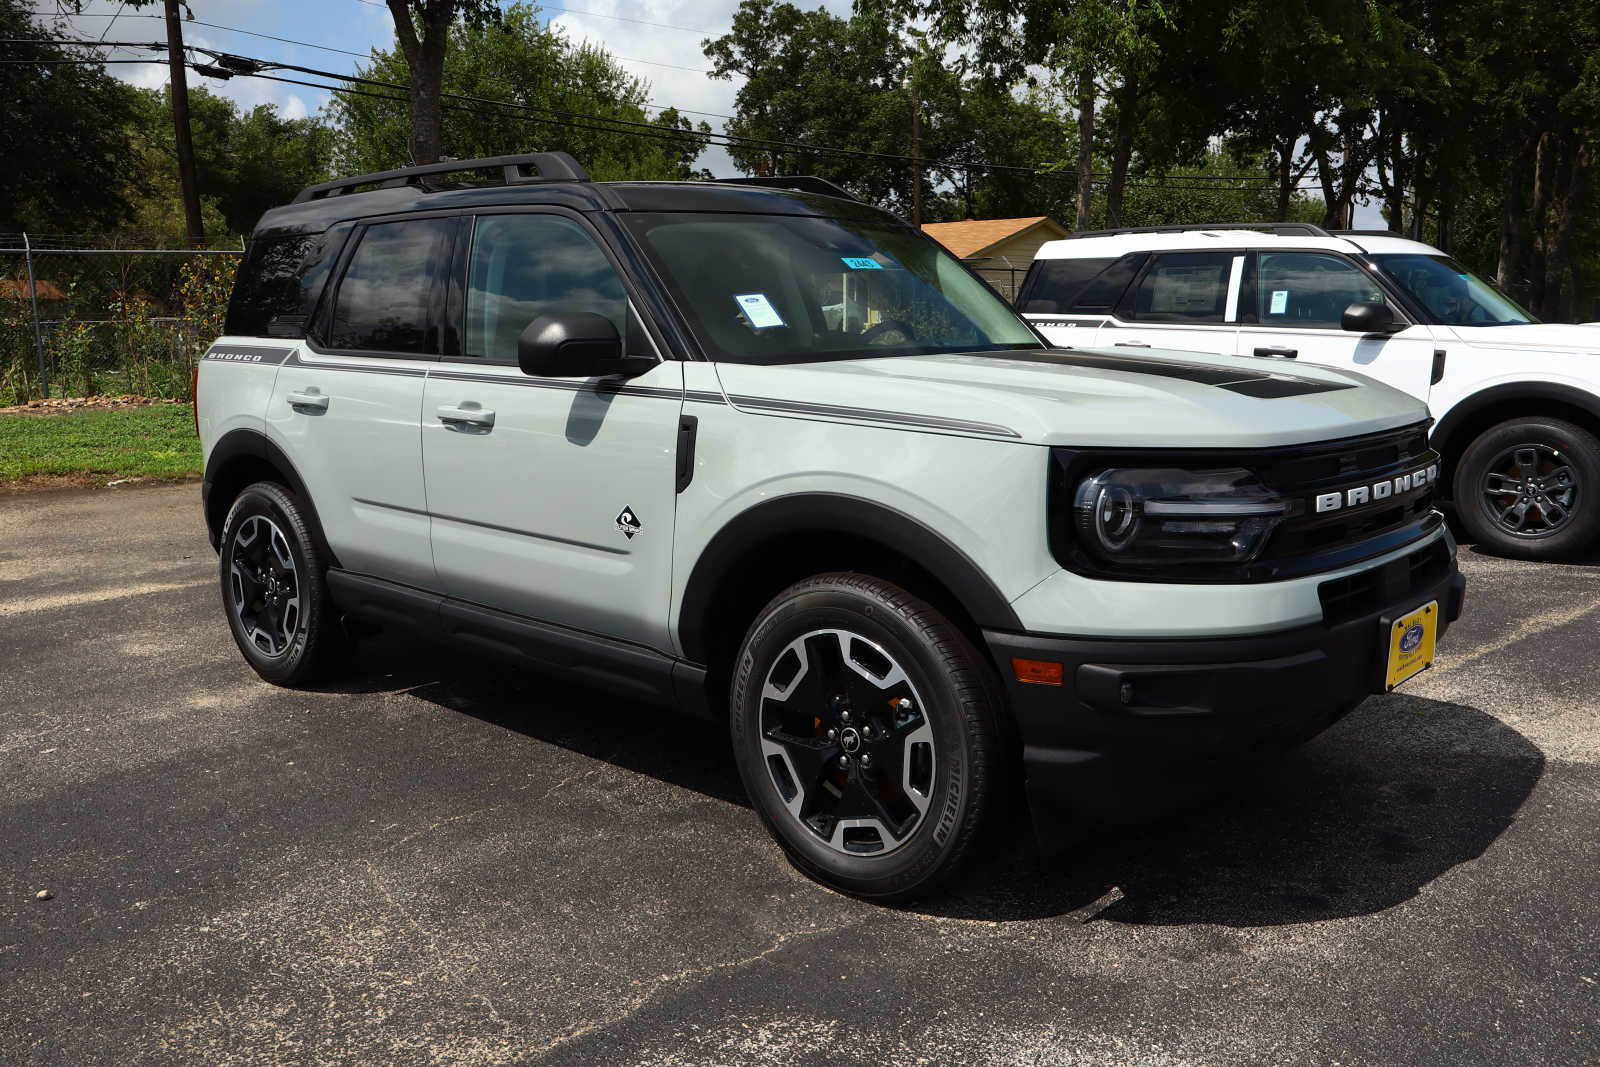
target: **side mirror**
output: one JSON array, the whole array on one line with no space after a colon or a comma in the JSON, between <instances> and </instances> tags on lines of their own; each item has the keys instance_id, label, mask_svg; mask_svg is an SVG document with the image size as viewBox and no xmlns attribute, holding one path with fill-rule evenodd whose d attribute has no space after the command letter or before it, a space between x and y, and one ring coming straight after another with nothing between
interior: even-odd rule
<instances>
[{"instance_id":1,"label":"side mirror","mask_svg":"<svg viewBox=\"0 0 1600 1067\"><path fill-rule=\"evenodd\" d=\"M649 358L624 356L621 338L611 319L587 311L537 316L519 336L517 346L518 364L524 373L531 376L552 377L636 376L654 367L657 361Z\"/></svg>"},{"instance_id":2,"label":"side mirror","mask_svg":"<svg viewBox=\"0 0 1600 1067\"><path fill-rule=\"evenodd\" d=\"M1405 324L1396 320L1391 309L1383 302L1354 302L1347 306L1342 315L1341 326L1344 331L1368 334L1375 333L1395 333L1405 328Z\"/></svg>"}]
</instances>

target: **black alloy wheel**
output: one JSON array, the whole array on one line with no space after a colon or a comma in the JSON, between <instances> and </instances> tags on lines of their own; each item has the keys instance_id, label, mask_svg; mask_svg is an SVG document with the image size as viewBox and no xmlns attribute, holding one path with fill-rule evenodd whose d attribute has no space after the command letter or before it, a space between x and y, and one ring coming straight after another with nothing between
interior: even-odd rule
<instances>
[{"instance_id":1,"label":"black alloy wheel","mask_svg":"<svg viewBox=\"0 0 1600 1067\"><path fill-rule=\"evenodd\" d=\"M1501 555L1530 559L1562 558L1592 547L1600 530L1600 440L1581 427L1556 419L1532 419L1506 422L1485 432L1468 447L1457 466L1453 488L1458 517L1467 534L1482 547Z\"/></svg>"},{"instance_id":2,"label":"black alloy wheel","mask_svg":"<svg viewBox=\"0 0 1600 1067\"><path fill-rule=\"evenodd\" d=\"M222 597L232 635L245 658L262 679L284 686L302 685L315 679L336 661L345 644L340 622L328 596L325 578L327 564L308 523L304 506L291 492L272 482L258 482L244 489L232 504L221 534L219 567Z\"/></svg>"},{"instance_id":3,"label":"black alloy wheel","mask_svg":"<svg viewBox=\"0 0 1600 1067\"><path fill-rule=\"evenodd\" d=\"M927 893L957 870L974 848L991 801L998 752L995 723L997 685L985 660L961 632L931 606L887 581L861 574L826 574L792 585L765 607L745 639L733 685L732 733L742 779L760 816L793 863L809 877L846 893L897 903Z\"/></svg>"}]
</instances>

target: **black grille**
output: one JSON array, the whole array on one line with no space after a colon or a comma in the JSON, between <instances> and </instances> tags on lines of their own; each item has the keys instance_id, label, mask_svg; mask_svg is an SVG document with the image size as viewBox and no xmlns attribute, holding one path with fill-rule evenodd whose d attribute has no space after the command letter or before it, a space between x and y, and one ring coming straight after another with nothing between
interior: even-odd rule
<instances>
[{"instance_id":1,"label":"black grille","mask_svg":"<svg viewBox=\"0 0 1600 1067\"><path fill-rule=\"evenodd\" d=\"M1333 625L1374 614L1385 607L1399 603L1440 581L1448 572L1450 564L1449 550L1442 539L1427 547L1379 567L1346 577L1321 583L1318 588L1325 623Z\"/></svg>"}]
</instances>

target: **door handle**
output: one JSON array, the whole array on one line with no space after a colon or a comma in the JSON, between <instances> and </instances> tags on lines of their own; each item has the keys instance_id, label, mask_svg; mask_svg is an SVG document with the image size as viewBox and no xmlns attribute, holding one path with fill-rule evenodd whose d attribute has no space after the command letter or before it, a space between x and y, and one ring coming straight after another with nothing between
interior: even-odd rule
<instances>
[{"instance_id":1,"label":"door handle","mask_svg":"<svg viewBox=\"0 0 1600 1067\"><path fill-rule=\"evenodd\" d=\"M1258 357L1279 357L1289 359L1297 358L1297 349L1282 347L1258 347L1253 349L1253 354Z\"/></svg>"},{"instance_id":2,"label":"door handle","mask_svg":"<svg viewBox=\"0 0 1600 1067\"><path fill-rule=\"evenodd\" d=\"M436 414L440 421L449 424L458 424L482 427L493 427L495 420L495 414L493 410L476 407L445 405L436 408Z\"/></svg>"},{"instance_id":3,"label":"door handle","mask_svg":"<svg viewBox=\"0 0 1600 1067\"><path fill-rule=\"evenodd\" d=\"M1148 343L1136 341L1115 342L1114 347L1152 348L1152 346Z\"/></svg>"},{"instance_id":4,"label":"door handle","mask_svg":"<svg viewBox=\"0 0 1600 1067\"><path fill-rule=\"evenodd\" d=\"M317 411L326 411L329 406L330 397L313 388L303 391L292 391L287 394L286 399L290 406L296 408L302 408Z\"/></svg>"}]
</instances>

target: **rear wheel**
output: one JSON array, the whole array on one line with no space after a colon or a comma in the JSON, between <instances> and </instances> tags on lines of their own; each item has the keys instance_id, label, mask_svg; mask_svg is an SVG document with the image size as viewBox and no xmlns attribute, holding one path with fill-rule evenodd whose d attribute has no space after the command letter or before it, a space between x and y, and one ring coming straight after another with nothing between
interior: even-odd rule
<instances>
[{"instance_id":1,"label":"rear wheel","mask_svg":"<svg viewBox=\"0 0 1600 1067\"><path fill-rule=\"evenodd\" d=\"M955 872L974 847L991 801L997 749L993 692L986 663L967 638L936 610L891 583L865 575L830 573L792 585L765 607L744 642L733 687L732 733L742 779L762 819L796 867L819 882L854 895L896 903L928 892Z\"/></svg>"},{"instance_id":2,"label":"rear wheel","mask_svg":"<svg viewBox=\"0 0 1600 1067\"><path fill-rule=\"evenodd\" d=\"M1468 447L1457 466L1453 490L1458 516L1467 533L1482 547L1499 554L1526 559L1548 559L1564 557L1591 548L1600 532L1600 440L1583 428L1558 419L1529 419L1506 422L1483 433Z\"/></svg>"},{"instance_id":3,"label":"rear wheel","mask_svg":"<svg viewBox=\"0 0 1600 1067\"><path fill-rule=\"evenodd\" d=\"M309 529L302 505L294 495L275 483L259 482L246 487L234 501L222 529L219 566L222 598L233 637L245 658L262 679L284 686L302 685L320 676L344 646L338 618L329 599L325 578L326 564Z\"/></svg>"}]
</instances>

